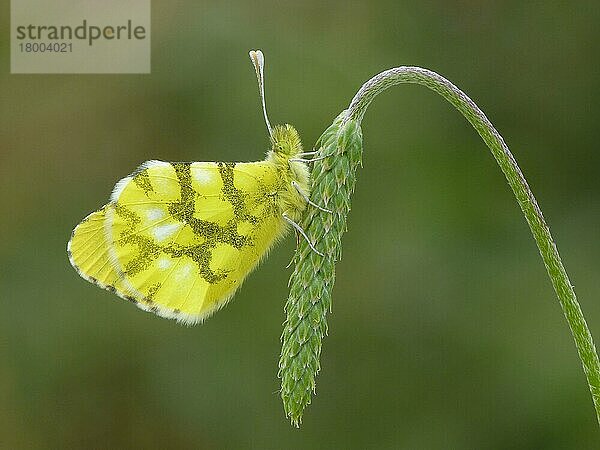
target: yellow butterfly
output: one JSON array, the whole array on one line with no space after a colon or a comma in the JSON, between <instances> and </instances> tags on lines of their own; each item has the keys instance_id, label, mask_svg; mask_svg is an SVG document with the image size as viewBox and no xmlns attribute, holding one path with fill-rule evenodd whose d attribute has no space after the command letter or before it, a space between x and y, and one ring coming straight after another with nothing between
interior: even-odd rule
<instances>
[{"instance_id":1,"label":"yellow butterfly","mask_svg":"<svg viewBox=\"0 0 600 450\"><path fill-rule=\"evenodd\" d=\"M247 163L193 162L173 163L149 160L116 184L108 204L85 218L74 230L67 247L70 262L83 278L132 302L142 309L188 324L200 322L225 305L248 274L275 243L292 227L307 239L312 249L318 253L297 223L307 203L326 211L310 201L308 160L303 158L315 152L303 153L298 132L290 125L271 127L266 113L263 76L264 58L261 51L251 51L250 55L256 70L265 121L270 134L272 147L264 161Z\"/></svg>"}]
</instances>

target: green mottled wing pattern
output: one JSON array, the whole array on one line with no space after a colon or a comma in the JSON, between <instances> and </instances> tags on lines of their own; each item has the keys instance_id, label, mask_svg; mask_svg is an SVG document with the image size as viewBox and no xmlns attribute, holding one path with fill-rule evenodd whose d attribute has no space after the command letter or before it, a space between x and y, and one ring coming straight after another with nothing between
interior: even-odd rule
<instances>
[{"instance_id":1,"label":"green mottled wing pattern","mask_svg":"<svg viewBox=\"0 0 600 450\"><path fill-rule=\"evenodd\" d=\"M287 225L281 218L281 202L278 196L282 189L282 179L275 164L268 161L249 163L171 163L150 160L116 185L109 204L86 218L74 231L69 247L71 262L83 277L137 303L141 308L187 323L197 323L223 306L276 240L283 235Z\"/></svg>"}]
</instances>

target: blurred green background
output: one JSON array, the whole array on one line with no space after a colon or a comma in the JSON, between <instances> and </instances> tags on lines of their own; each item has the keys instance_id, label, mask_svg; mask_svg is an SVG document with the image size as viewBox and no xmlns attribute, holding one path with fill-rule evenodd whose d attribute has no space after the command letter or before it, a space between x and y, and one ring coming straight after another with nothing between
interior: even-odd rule
<instances>
[{"instance_id":1,"label":"blurred green background","mask_svg":"<svg viewBox=\"0 0 600 450\"><path fill-rule=\"evenodd\" d=\"M438 71L470 94L502 133L524 171L549 222L593 333L600 340L600 240L599 126L600 110L600 6L597 1L430 1L420 2L376 1L230 2L178 0L152 3L152 75L9 75L9 4L4 0L0 20L0 231L0 449L91 448L255 449L410 449L414 448L493 449L597 449L599 436L592 403L569 331L523 217L489 151L463 118L438 96L417 85L393 88L375 101L364 119L365 152L337 276L329 337L325 339L317 391L300 430L293 429L283 415L276 376L289 260L295 245L290 236L248 280L229 306L202 325L190 329L148 314L82 280L70 266L64 249L72 228L82 217L106 201L114 183L145 160L261 160L268 144L248 50L261 47L267 59L266 85L271 121L295 124L308 149L366 79L384 69L402 64L419 65Z\"/></svg>"}]
</instances>

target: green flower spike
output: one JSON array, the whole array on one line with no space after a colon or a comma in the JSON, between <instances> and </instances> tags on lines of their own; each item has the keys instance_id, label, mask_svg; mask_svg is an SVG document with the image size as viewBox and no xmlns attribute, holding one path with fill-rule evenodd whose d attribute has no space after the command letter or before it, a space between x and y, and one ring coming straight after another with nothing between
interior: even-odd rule
<instances>
[{"instance_id":1,"label":"green flower spike","mask_svg":"<svg viewBox=\"0 0 600 450\"><path fill-rule=\"evenodd\" d=\"M421 84L438 93L454 106L473 126L487 145L504 174L528 223L570 328L582 363L598 418L600 423L600 365L593 340L558 252L538 204L513 156L500 135L477 105L463 92L449 81L436 73L419 67L398 67L382 72L365 83L354 97L348 109L341 113L319 139L316 145L318 152L313 164L311 200L334 212L330 213L311 208L300 223L308 236L315 240L317 249L326 256L322 257L311 250L307 242L301 240L295 258L295 267L290 279L290 293L285 307L286 319L284 323L279 370L281 381L281 395L286 415L295 426L299 427L305 409L315 391L315 378L319 371L322 340L328 330L326 316L331 304L331 298L335 277L335 262L340 260L342 235L345 231L356 179L356 170L361 163L362 151L362 133L360 124L367 107L378 94L393 85L404 83Z\"/></svg>"}]
</instances>

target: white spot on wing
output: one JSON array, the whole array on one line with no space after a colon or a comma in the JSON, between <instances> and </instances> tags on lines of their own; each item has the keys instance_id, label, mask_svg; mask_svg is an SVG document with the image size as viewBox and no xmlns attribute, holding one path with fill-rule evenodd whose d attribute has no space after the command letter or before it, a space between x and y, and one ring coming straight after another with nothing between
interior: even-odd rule
<instances>
[{"instance_id":1,"label":"white spot on wing","mask_svg":"<svg viewBox=\"0 0 600 450\"><path fill-rule=\"evenodd\" d=\"M178 281L182 281L189 277L192 273L192 269L193 269L192 265L188 263L188 264L183 265L182 267L178 269L175 275L176 280Z\"/></svg>"},{"instance_id":2,"label":"white spot on wing","mask_svg":"<svg viewBox=\"0 0 600 450\"><path fill-rule=\"evenodd\" d=\"M181 228L182 224L180 223L174 223L170 224L166 224L157 226L153 228L153 234L157 241L163 241L171 236Z\"/></svg>"},{"instance_id":3,"label":"white spot on wing","mask_svg":"<svg viewBox=\"0 0 600 450\"><path fill-rule=\"evenodd\" d=\"M165 270L171 267L172 263L170 260L165 257L160 257L157 262L157 267L158 265L159 269Z\"/></svg>"},{"instance_id":4,"label":"white spot on wing","mask_svg":"<svg viewBox=\"0 0 600 450\"><path fill-rule=\"evenodd\" d=\"M147 211L147 218L150 220L158 220L163 218L165 214L163 210L158 208L154 208Z\"/></svg>"},{"instance_id":5,"label":"white spot on wing","mask_svg":"<svg viewBox=\"0 0 600 450\"><path fill-rule=\"evenodd\" d=\"M214 178L214 173L206 168L200 167L192 167L192 177L200 184L207 184L211 182Z\"/></svg>"}]
</instances>

